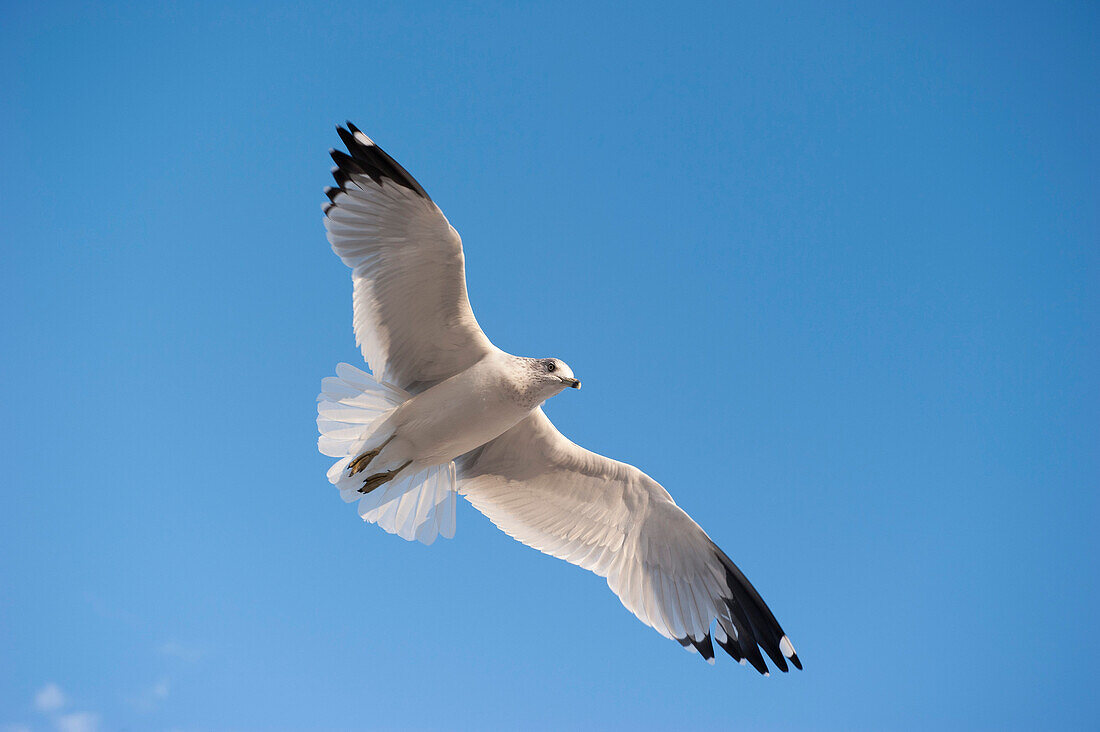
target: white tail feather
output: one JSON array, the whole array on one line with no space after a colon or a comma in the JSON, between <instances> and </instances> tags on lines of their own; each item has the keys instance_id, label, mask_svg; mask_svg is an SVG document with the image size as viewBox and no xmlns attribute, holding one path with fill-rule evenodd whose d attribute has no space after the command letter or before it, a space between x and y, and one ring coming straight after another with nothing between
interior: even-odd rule
<instances>
[{"instance_id":1,"label":"white tail feather","mask_svg":"<svg viewBox=\"0 0 1100 732\"><path fill-rule=\"evenodd\" d=\"M432 467L415 475L394 479L365 495L358 492L363 480L363 475L348 477L345 473L348 465L372 439L391 411L410 397L407 392L374 379L373 375L342 362L336 366L336 377L324 377L318 401L319 450L327 456L339 458L327 472L328 481L338 487L345 502L359 501L358 512L363 519L407 540L431 544L438 535L453 539L455 530L456 476L454 463Z\"/></svg>"}]
</instances>

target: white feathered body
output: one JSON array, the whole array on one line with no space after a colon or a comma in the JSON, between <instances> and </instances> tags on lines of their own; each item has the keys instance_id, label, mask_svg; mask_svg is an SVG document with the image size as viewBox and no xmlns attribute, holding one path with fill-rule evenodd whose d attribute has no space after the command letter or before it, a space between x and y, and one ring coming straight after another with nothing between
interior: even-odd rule
<instances>
[{"instance_id":1,"label":"white feathered body","mask_svg":"<svg viewBox=\"0 0 1100 732\"><path fill-rule=\"evenodd\" d=\"M502 435L530 414L539 403L527 388L526 370L519 359L494 349L471 367L412 397L393 410L370 437L364 449L369 449L393 438L371 464L371 470L390 470L412 461L406 472L417 473L429 467L448 463Z\"/></svg>"}]
</instances>

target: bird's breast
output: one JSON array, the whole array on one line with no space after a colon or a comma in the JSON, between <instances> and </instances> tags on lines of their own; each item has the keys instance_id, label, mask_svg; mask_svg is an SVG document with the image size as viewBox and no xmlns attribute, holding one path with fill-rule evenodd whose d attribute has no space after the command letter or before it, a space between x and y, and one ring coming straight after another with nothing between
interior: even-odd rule
<instances>
[{"instance_id":1,"label":"bird's breast","mask_svg":"<svg viewBox=\"0 0 1100 732\"><path fill-rule=\"evenodd\" d=\"M395 432L413 445L416 460L420 462L445 463L498 437L528 415L532 408L516 401L514 390L508 389L506 376L497 372L488 364L477 364L464 372L448 379L405 402L394 416Z\"/></svg>"}]
</instances>

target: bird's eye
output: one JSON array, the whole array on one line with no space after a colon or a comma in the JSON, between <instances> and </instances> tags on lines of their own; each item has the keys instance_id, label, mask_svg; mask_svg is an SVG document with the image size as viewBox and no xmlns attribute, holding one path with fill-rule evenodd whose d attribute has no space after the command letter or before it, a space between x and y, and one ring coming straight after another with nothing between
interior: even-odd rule
<instances>
[{"instance_id":1,"label":"bird's eye","mask_svg":"<svg viewBox=\"0 0 1100 732\"><path fill-rule=\"evenodd\" d=\"M546 368L548 372L552 372L556 369L556 364L553 362L549 362L546 367Z\"/></svg>"}]
</instances>

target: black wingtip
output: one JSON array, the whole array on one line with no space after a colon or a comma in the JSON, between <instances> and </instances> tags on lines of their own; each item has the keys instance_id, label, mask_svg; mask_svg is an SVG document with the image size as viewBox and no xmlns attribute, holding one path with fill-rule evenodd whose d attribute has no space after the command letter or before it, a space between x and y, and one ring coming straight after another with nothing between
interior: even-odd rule
<instances>
[{"instance_id":1,"label":"black wingtip","mask_svg":"<svg viewBox=\"0 0 1100 732\"><path fill-rule=\"evenodd\" d=\"M725 640L718 639L719 646L736 661L739 663L745 658L740 652L740 648L735 640L727 636Z\"/></svg>"},{"instance_id":2,"label":"black wingtip","mask_svg":"<svg viewBox=\"0 0 1100 732\"><path fill-rule=\"evenodd\" d=\"M770 675L767 665L761 654L757 651L756 653L751 653L746 655L746 660L762 675Z\"/></svg>"},{"instance_id":3,"label":"black wingtip","mask_svg":"<svg viewBox=\"0 0 1100 732\"><path fill-rule=\"evenodd\" d=\"M714 651L711 637L709 634L704 637L703 641L699 642L692 640L692 643L706 661L713 663L714 659Z\"/></svg>"},{"instance_id":4,"label":"black wingtip","mask_svg":"<svg viewBox=\"0 0 1100 732\"><path fill-rule=\"evenodd\" d=\"M347 184L350 180L350 175L338 167L334 167L331 172L339 190L344 190Z\"/></svg>"},{"instance_id":5,"label":"black wingtip","mask_svg":"<svg viewBox=\"0 0 1100 732\"><path fill-rule=\"evenodd\" d=\"M732 596L724 599L738 630L738 644L746 658L760 673L765 673L767 667L759 651L764 651L778 669L784 672L789 671L787 659L800 669L802 663L784 653L784 642L793 657L793 649L771 611L756 590L736 565L715 545L715 554L725 567L727 584Z\"/></svg>"},{"instance_id":6,"label":"black wingtip","mask_svg":"<svg viewBox=\"0 0 1100 732\"><path fill-rule=\"evenodd\" d=\"M707 662L713 664L715 656L711 637L708 633L702 641L695 641L691 636L675 639L685 648L690 648L694 647Z\"/></svg>"},{"instance_id":7,"label":"black wingtip","mask_svg":"<svg viewBox=\"0 0 1100 732\"><path fill-rule=\"evenodd\" d=\"M354 134L343 127L338 126L337 129L338 134L348 150L354 158L357 148L362 147L358 140L356 140Z\"/></svg>"},{"instance_id":8,"label":"black wingtip","mask_svg":"<svg viewBox=\"0 0 1100 732\"><path fill-rule=\"evenodd\" d=\"M337 151L329 151L339 168L347 174L369 176L374 183L380 186L387 180L412 191L430 201L430 197L420 184L399 164L364 134L349 120L345 126L336 125L337 132L348 151L348 155ZM344 181L338 181L343 185Z\"/></svg>"},{"instance_id":9,"label":"black wingtip","mask_svg":"<svg viewBox=\"0 0 1100 732\"><path fill-rule=\"evenodd\" d=\"M332 159L341 169L356 173L365 174L366 172L353 157L339 150L332 149L329 154Z\"/></svg>"},{"instance_id":10,"label":"black wingtip","mask_svg":"<svg viewBox=\"0 0 1100 732\"><path fill-rule=\"evenodd\" d=\"M802 670L803 666L798 657L797 654L793 654L790 658L791 663L799 670Z\"/></svg>"}]
</instances>

